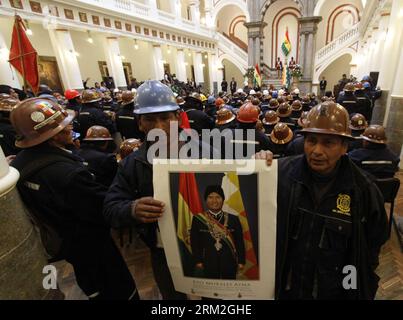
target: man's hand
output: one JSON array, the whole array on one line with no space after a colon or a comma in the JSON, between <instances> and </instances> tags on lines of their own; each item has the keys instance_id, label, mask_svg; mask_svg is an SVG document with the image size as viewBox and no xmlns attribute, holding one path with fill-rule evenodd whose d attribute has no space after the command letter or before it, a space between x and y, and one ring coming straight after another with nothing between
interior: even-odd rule
<instances>
[{"instance_id":1,"label":"man's hand","mask_svg":"<svg viewBox=\"0 0 403 320\"><path fill-rule=\"evenodd\" d=\"M273 157L273 153L270 151L263 151L263 150L258 153L255 154L254 157L257 160L265 160L268 167L272 165Z\"/></svg>"},{"instance_id":2,"label":"man's hand","mask_svg":"<svg viewBox=\"0 0 403 320\"><path fill-rule=\"evenodd\" d=\"M155 199L151 197L145 197L137 200L133 202L132 209L132 217L137 220L143 223L152 223L157 222L162 215L165 210L165 204L162 202Z\"/></svg>"},{"instance_id":3,"label":"man's hand","mask_svg":"<svg viewBox=\"0 0 403 320\"><path fill-rule=\"evenodd\" d=\"M197 269L203 269L204 268L203 263L197 263L196 266Z\"/></svg>"},{"instance_id":4,"label":"man's hand","mask_svg":"<svg viewBox=\"0 0 403 320\"><path fill-rule=\"evenodd\" d=\"M7 156L6 159L7 163L10 165L12 161L16 158L16 155L9 155L11 156Z\"/></svg>"}]
</instances>

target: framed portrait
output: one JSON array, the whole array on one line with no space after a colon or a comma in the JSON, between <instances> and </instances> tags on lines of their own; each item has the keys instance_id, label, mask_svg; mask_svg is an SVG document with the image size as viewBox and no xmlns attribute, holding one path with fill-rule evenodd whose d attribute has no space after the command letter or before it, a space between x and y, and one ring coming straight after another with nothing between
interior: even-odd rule
<instances>
[{"instance_id":1,"label":"framed portrait","mask_svg":"<svg viewBox=\"0 0 403 320\"><path fill-rule=\"evenodd\" d=\"M22 9L23 9L22 1L20 0L9 0L10 4L13 8Z\"/></svg>"},{"instance_id":2,"label":"framed portrait","mask_svg":"<svg viewBox=\"0 0 403 320\"><path fill-rule=\"evenodd\" d=\"M62 83L58 66L57 62L55 57L43 56L38 56L38 68L40 80L40 83L48 85L52 90L62 93L64 90Z\"/></svg>"},{"instance_id":3,"label":"framed portrait","mask_svg":"<svg viewBox=\"0 0 403 320\"><path fill-rule=\"evenodd\" d=\"M166 34L166 39L168 40L172 39L171 38L170 34Z\"/></svg>"},{"instance_id":4,"label":"framed portrait","mask_svg":"<svg viewBox=\"0 0 403 320\"><path fill-rule=\"evenodd\" d=\"M115 21L115 28L121 30L122 28L122 23L119 21Z\"/></svg>"},{"instance_id":5,"label":"framed portrait","mask_svg":"<svg viewBox=\"0 0 403 320\"><path fill-rule=\"evenodd\" d=\"M172 41L176 41L176 35L172 35Z\"/></svg>"},{"instance_id":6,"label":"framed portrait","mask_svg":"<svg viewBox=\"0 0 403 320\"><path fill-rule=\"evenodd\" d=\"M74 20L74 14L72 10L68 9L64 9L65 17L68 19Z\"/></svg>"},{"instance_id":7,"label":"framed portrait","mask_svg":"<svg viewBox=\"0 0 403 320\"><path fill-rule=\"evenodd\" d=\"M271 167L267 167L264 161L245 160L247 170L240 169L239 164L229 164L223 161L181 160L180 163L170 163L154 164L154 198L165 203L165 213L159 221L159 228L169 268L176 290L187 294L216 299L274 299L275 282L276 231L277 161Z\"/></svg>"},{"instance_id":8,"label":"framed portrait","mask_svg":"<svg viewBox=\"0 0 403 320\"><path fill-rule=\"evenodd\" d=\"M87 15L86 13L80 12L79 13L79 17L81 22L87 23L88 22Z\"/></svg>"},{"instance_id":9,"label":"framed portrait","mask_svg":"<svg viewBox=\"0 0 403 320\"><path fill-rule=\"evenodd\" d=\"M157 31L156 30L152 30L152 35L153 37L157 37Z\"/></svg>"},{"instance_id":10,"label":"framed portrait","mask_svg":"<svg viewBox=\"0 0 403 320\"><path fill-rule=\"evenodd\" d=\"M29 1L32 12L38 13L42 13L42 11L41 4L39 2L35 1Z\"/></svg>"},{"instance_id":11,"label":"framed portrait","mask_svg":"<svg viewBox=\"0 0 403 320\"><path fill-rule=\"evenodd\" d=\"M98 25L100 25L100 20L98 16L96 16L92 15L92 18L93 24Z\"/></svg>"},{"instance_id":12,"label":"framed portrait","mask_svg":"<svg viewBox=\"0 0 403 320\"><path fill-rule=\"evenodd\" d=\"M108 68L107 63L106 61L98 61L98 64L101 75L102 78L109 77L109 72Z\"/></svg>"},{"instance_id":13,"label":"framed portrait","mask_svg":"<svg viewBox=\"0 0 403 320\"><path fill-rule=\"evenodd\" d=\"M110 19L106 18L104 18L104 24L105 26L110 28L111 27L111 23Z\"/></svg>"},{"instance_id":14,"label":"framed portrait","mask_svg":"<svg viewBox=\"0 0 403 320\"><path fill-rule=\"evenodd\" d=\"M125 27L126 31L131 32L132 32L132 25L128 23L125 23Z\"/></svg>"},{"instance_id":15,"label":"framed portrait","mask_svg":"<svg viewBox=\"0 0 403 320\"><path fill-rule=\"evenodd\" d=\"M164 39L164 32L160 32L160 38Z\"/></svg>"},{"instance_id":16,"label":"framed portrait","mask_svg":"<svg viewBox=\"0 0 403 320\"><path fill-rule=\"evenodd\" d=\"M149 29L148 28L144 28L144 34L148 36L149 34Z\"/></svg>"}]
</instances>

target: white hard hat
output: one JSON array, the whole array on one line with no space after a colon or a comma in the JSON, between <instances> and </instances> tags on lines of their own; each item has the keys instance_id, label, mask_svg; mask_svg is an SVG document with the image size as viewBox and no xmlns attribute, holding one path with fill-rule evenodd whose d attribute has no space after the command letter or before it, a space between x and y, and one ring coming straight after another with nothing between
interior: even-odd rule
<instances>
[{"instance_id":1,"label":"white hard hat","mask_svg":"<svg viewBox=\"0 0 403 320\"><path fill-rule=\"evenodd\" d=\"M116 87L113 91L113 93L118 93L120 90L117 88Z\"/></svg>"},{"instance_id":2,"label":"white hard hat","mask_svg":"<svg viewBox=\"0 0 403 320\"><path fill-rule=\"evenodd\" d=\"M243 93L244 92L242 88L239 88L237 91L237 93Z\"/></svg>"},{"instance_id":3,"label":"white hard hat","mask_svg":"<svg viewBox=\"0 0 403 320\"><path fill-rule=\"evenodd\" d=\"M255 90L252 89L249 94L251 95L255 95L256 94Z\"/></svg>"},{"instance_id":4,"label":"white hard hat","mask_svg":"<svg viewBox=\"0 0 403 320\"><path fill-rule=\"evenodd\" d=\"M263 95L269 95L269 91L267 90L263 90Z\"/></svg>"},{"instance_id":5,"label":"white hard hat","mask_svg":"<svg viewBox=\"0 0 403 320\"><path fill-rule=\"evenodd\" d=\"M133 88L131 90L132 93L137 93L137 89Z\"/></svg>"},{"instance_id":6,"label":"white hard hat","mask_svg":"<svg viewBox=\"0 0 403 320\"><path fill-rule=\"evenodd\" d=\"M283 89L280 89L278 92L279 96L283 96L285 92Z\"/></svg>"},{"instance_id":7,"label":"white hard hat","mask_svg":"<svg viewBox=\"0 0 403 320\"><path fill-rule=\"evenodd\" d=\"M294 91L294 94L299 95L300 93L300 91L297 87Z\"/></svg>"}]
</instances>

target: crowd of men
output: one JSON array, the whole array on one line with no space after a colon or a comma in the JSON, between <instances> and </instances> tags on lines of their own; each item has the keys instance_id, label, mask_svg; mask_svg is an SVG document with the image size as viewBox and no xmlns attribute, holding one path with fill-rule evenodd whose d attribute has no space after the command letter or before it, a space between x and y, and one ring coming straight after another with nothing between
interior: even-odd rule
<instances>
[{"instance_id":1,"label":"crowd of men","mask_svg":"<svg viewBox=\"0 0 403 320\"><path fill-rule=\"evenodd\" d=\"M43 85L37 97L22 100L12 89L0 95L0 143L5 154L22 175L17 187L27 207L39 216L38 220L54 229L61 244L47 243L48 252L73 264L78 285L90 299L139 299L135 283L110 234L110 228L134 227L150 249L154 276L164 299L186 299L186 295L176 291L169 272L157 222L164 213L165 204L153 197L153 167L146 154L152 144L146 137L154 129L161 129L170 137L170 122L179 122L179 132L190 126L200 135L207 128L233 133L238 129L244 138L228 140L230 144L255 145L253 153L246 156L266 160L269 166L272 159L279 159L276 277L276 299L374 299L379 278L375 274L380 249L387 239L387 219L381 195L373 179L393 177L398 169L399 158L388 147L384 127L370 124L373 105L365 91L366 81L346 84L337 100L330 94L319 99L314 93L304 95L297 89L291 92L271 88L260 91L239 89L206 96L189 86L174 91L175 80L162 81L131 82L130 91L110 90L103 86L82 91L68 90L62 95ZM346 291L342 285L344 265L355 265L359 273L358 290ZM215 196L224 197L220 192L211 192Z\"/></svg>"}]
</instances>

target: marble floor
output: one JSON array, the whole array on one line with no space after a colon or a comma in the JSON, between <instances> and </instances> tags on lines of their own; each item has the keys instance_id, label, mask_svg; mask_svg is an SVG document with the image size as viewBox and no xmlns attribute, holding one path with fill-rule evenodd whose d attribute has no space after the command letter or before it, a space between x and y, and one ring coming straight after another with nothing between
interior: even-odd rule
<instances>
[{"instance_id":1,"label":"marble floor","mask_svg":"<svg viewBox=\"0 0 403 320\"><path fill-rule=\"evenodd\" d=\"M376 272L380 277L379 287L376 299L381 300L403 300L403 256L395 230L393 230L390 240L383 246L380 256L380 264ZM133 276L136 282L141 298L149 300L157 300L161 299L159 292L154 280L152 272L149 251L139 239L134 239L130 245L127 233L124 236L124 246L121 248L118 240L117 242ZM71 267L68 263L62 261L55 264L59 272L60 288L64 292L66 300L85 300L86 298L75 282L74 273ZM400 216L403 220L403 187L401 187L395 203L395 216ZM403 184L403 170L397 176ZM115 239L119 238L117 234L113 234ZM387 211L389 214L389 207L387 206Z\"/></svg>"}]
</instances>

